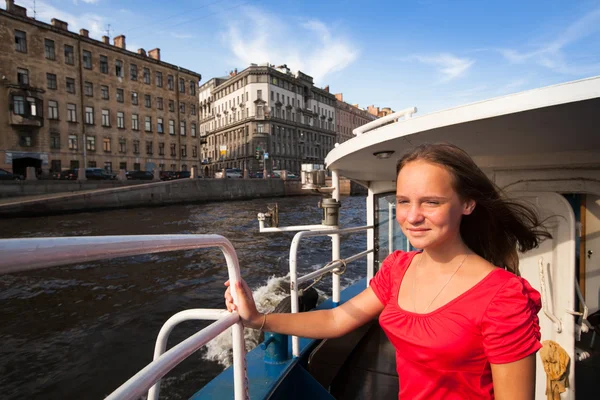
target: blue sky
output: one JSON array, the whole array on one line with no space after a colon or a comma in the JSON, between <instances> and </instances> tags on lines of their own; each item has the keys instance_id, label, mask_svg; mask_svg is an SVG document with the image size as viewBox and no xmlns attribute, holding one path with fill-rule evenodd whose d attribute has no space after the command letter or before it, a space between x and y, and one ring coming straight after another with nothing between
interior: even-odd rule
<instances>
[{"instance_id":1,"label":"blue sky","mask_svg":"<svg viewBox=\"0 0 600 400\"><path fill-rule=\"evenodd\" d=\"M422 114L479 100L547 85L600 75L600 0L491 1L439 0L390 1L370 2L350 0L315 1L283 0L200 0L196 1L36 0L37 19L48 22L55 17L69 22L71 31L87 28L92 37L99 39L110 23L110 37L125 33L128 50L161 48L162 60L202 73L203 81L222 75L235 68L244 69L251 63L287 64L292 71L300 70L313 76L320 87L329 85L333 93L343 92L345 101L361 105L389 106L397 110L415 105ZM28 9L28 15L33 16L33 0L16 0Z\"/></svg>"}]
</instances>

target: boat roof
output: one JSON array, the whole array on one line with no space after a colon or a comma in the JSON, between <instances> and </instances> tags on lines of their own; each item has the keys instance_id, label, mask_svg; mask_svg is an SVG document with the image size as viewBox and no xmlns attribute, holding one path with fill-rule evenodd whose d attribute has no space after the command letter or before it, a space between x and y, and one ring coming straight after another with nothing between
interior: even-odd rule
<instances>
[{"instance_id":1,"label":"boat roof","mask_svg":"<svg viewBox=\"0 0 600 400\"><path fill-rule=\"evenodd\" d=\"M361 182L384 181L395 181L395 168L398 158L421 143L450 142L462 148L470 154L481 168L555 168L565 166L600 166L600 76L517 93L410 118L376 128L334 147L324 160L329 170L336 170L339 175ZM394 151L392 158L380 159L373 154L382 151Z\"/></svg>"}]
</instances>

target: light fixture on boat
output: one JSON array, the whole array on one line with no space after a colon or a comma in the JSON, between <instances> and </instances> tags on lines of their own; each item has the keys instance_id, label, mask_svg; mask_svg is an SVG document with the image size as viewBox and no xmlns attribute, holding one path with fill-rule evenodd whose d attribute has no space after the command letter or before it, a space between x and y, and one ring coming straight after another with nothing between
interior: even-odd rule
<instances>
[{"instance_id":1,"label":"light fixture on boat","mask_svg":"<svg viewBox=\"0 0 600 400\"><path fill-rule=\"evenodd\" d=\"M391 157L391 156L396 152L392 150L390 151L379 151L372 154L377 157L379 159L387 159Z\"/></svg>"}]
</instances>

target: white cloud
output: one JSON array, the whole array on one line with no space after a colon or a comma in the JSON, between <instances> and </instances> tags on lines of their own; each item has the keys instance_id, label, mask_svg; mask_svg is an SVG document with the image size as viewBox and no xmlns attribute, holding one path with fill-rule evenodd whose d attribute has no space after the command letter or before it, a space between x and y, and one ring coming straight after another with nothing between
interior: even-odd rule
<instances>
[{"instance_id":1,"label":"white cloud","mask_svg":"<svg viewBox=\"0 0 600 400\"><path fill-rule=\"evenodd\" d=\"M89 4L97 4L99 0L81 0L83 2ZM78 4L80 0L74 0L73 0L74 4Z\"/></svg>"},{"instance_id":2,"label":"white cloud","mask_svg":"<svg viewBox=\"0 0 600 400\"><path fill-rule=\"evenodd\" d=\"M242 7L240 14L242 18L228 23L228 31L223 35L223 39L236 58L235 63L242 63L244 67L252 63L287 64L291 69L300 70L312 76L316 83L323 84L326 76L334 72L342 70L355 61L358 56L359 52L348 40L336 33L332 33L331 29L324 23L315 19L298 22L289 18L285 20L275 15L254 7Z\"/></svg>"},{"instance_id":3,"label":"white cloud","mask_svg":"<svg viewBox=\"0 0 600 400\"><path fill-rule=\"evenodd\" d=\"M414 55L401 59L404 61L417 61L429 65L434 66L441 75L441 81L444 82L450 81L461 77L465 75L475 62L475 60L467 58L460 58L449 53L442 53L435 55Z\"/></svg>"},{"instance_id":4,"label":"white cloud","mask_svg":"<svg viewBox=\"0 0 600 400\"><path fill-rule=\"evenodd\" d=\"M86 13L81 15L75 15L57 8L46 2L37 0L36 3L36 19L49 23L54 18L67 22L69 25L69 30L73 32L77 32L81 29L87 29L92 37L97 39L106 34L105 28L105 19L99 15ZM22 6L27 8L29 16L33 16L34 5L32 0L21 0L20 2Z\"/></svg>"},{"instance_id":5,"label":"white cloud","mask_svg":"<svg viewBox=\"0 0 600 400\"><path fill-rule=\"evenodd\" d=\"M578 75L586 75L592 73L597 73L600 69L600 64L577 65L573 65L568 62L564 52L567 47L582 39L590 36L600 31L600 7L585 15L570 25L560 33L557 37L529 52L521 52L514 49L499 49L500 53L511 63L520 64L528 62L532 62L553 71L565 74Z\"/></svg>"}]
</instances>

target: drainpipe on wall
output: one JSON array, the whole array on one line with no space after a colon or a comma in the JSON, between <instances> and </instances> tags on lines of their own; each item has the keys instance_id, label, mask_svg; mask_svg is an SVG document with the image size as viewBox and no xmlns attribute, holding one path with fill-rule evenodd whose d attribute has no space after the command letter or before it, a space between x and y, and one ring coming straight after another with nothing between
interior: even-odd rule
<instances>
[{"instance_id":1,"label":"drainpipe on wall","mask_svg":"<svg viewBox=\"0 0 600 400\"><path fill-rule=\"evenodd\" d=\"M84 104L83 81L82 58L81 39L79 36L77 43L78 49L78 56L79 74L79 78L80 106L81 126L82 148L83 164L79 167L85 171L87 167L86 138L85 129L85 111Z\"/></svg>"},{"instance_id":2,"label":"drainpipe on wall","mask_svg":"<svg viewBox=\"0 0 600 400\"><path fill-rule=\"evenodd\" d=\"M179 74L180 68L178 65L176 75L175 73L174 87L176 94L176 105L175 109L176 115L176 122L175 131L177 139L176 160L178 160L178 170L181 170L182 161L181 152L181 134L180 127L181 129L180 122L180 103L179 80Z\"/></svg>"}]
</instances>

